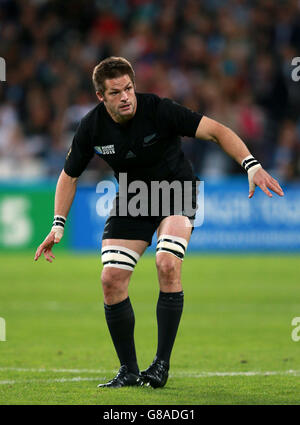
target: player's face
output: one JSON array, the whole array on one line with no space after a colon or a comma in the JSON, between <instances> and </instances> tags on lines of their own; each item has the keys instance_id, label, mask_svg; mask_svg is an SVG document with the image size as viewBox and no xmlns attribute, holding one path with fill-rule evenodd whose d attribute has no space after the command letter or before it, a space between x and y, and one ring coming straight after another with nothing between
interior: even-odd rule
<instances>
[{"instance_id":1,"label":"player's face","mask_svg":"<svg viewBox=\"0 0 300 425\"><path fill-rule=\"evenodd\" d=\"M108 112L111 116L113 120L119 123L123 123L132 118L136 112L136 108L137 102L133 83L128 75L123 75L123 76L111 79L105 79L105 86L106 88L103 96L97 91L97 96L99 100L103 101L106 108Z\"/></svg>"}]
</instances>

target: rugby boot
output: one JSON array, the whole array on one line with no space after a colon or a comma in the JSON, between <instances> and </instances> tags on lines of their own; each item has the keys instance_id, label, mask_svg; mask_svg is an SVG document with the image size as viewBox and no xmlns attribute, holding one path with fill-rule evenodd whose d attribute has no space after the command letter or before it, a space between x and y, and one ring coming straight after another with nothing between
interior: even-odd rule
<instances>
[{"instance_id":1,"label":"rugby boot","mask_svg":"<svg viewBox=\"0 0 300 425\"><path fill-rule=\"evenodd\" d=\"M166 361L158 359L156 356L155 358L151 365L145 370L140 372L140 376L142 381L143 381L143 385L147 385L147 386L151 385L153 388L157 388L162 387L166 384L168 377L169 365Z\"/></svg>"},{"instance_id":2,"label":"rugby boot","mask_svg":"<svg viewBox=\"0 0 300 425\"><path fill-rule=\"evenodd\" d=\"M128 369L126 365L122 365L119 370L117 374L113 379L108 382L104 384L100 384L96 387L101 388L120 388L126 386L139 386L143 385L143 383L138 375L134 374L135 373L128 372Z\"/></svg>"}]
</instances>

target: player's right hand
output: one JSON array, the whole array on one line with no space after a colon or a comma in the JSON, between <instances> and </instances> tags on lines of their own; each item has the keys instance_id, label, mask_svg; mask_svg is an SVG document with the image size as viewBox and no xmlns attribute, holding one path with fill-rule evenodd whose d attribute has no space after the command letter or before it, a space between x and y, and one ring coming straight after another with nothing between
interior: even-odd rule
<instances>
[{"instance_id":1,"label":"player's right hand","mask_svg":"<svg viewBox=\"0 0 300 425\"><path fill-rule=\"evenodd\" d=\"M54 244L59 242L60 238L57 237L56 232L52 230L45 239L42 243L37 249L35 255L34 260L37 261L39 257L40 257L43 252L44 256L48 262L52 263L52 260L56 258L55 257L52 251L52 246L53 248Z\"/></svg>"}]
</instances>

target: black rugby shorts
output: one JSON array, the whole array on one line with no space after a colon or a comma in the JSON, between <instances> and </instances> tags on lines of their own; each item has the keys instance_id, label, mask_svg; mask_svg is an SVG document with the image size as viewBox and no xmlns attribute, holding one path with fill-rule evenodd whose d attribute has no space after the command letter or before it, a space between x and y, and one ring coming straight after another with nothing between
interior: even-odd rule
<instances>
[{"instance_id":1,"label":"black rugby shorts","mask_svg":"<svg viewBox=\"0 0 300 425\"><path fill-rule=\"evenodd\" d=\"M163 219L167 217L167 216L180 215L188 217L190 220L192 231L194 230L193 224L196 213L191 215L185 214L182 210L179 214L174 208L172 198L170 204L170 212L168 215L146 216L136 216L136 217L129 215L123 216L119 216L119 196L118 193L114 201L114 214L111 213L106 222L102 238L103 240L108 239L142 240L151 245L153 235ZM192 199L192 205L195 210L197 206L197 198L198 192L195 184L195 191L193 188Z\"/></svg>"}]
</instances>

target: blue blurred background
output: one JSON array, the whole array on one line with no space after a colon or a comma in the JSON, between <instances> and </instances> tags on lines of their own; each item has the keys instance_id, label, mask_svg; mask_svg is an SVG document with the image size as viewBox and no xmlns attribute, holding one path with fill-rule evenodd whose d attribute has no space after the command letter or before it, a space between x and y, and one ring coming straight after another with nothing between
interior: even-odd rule
<instances>
[{"instance_id":1,"label":"blue blurred background","mask_svg":"<svg viewBox=\"0 0 300 425\"><path fill-rule=\"evenodd\" d=\"M265 168L283 184L286 194L284 199L266 199L257 191L253 200L247 200L247 178L241 167L212 143L184 138L183 148L199 178L205 182L205 218L203 226L195 230L190 249L198 251L300 251L300 83L292 80L292 59L300 55L300 6L297 0L280 1L266 0L165 0L159 1L137 0L75 0L71 2L54 0L0 0L0 56L6 60L6 82L0 82L0 250L32 248L43 238L51 224L55 183L64 163L64 159L79 121L97 102L91 79L92 68L102 59L111 55L124 56L132 62L136 72L137 91L155 93L163 97L169 97L228 126L238 133ZM96 183L113 175L104 161L95 158L81 177L79 190L71 214L64 246L92 250L99 247L104 220L96 215ZM87 224L85 234L81 234L79 223L83 216Z\"/></svg>"}]
</instances>

